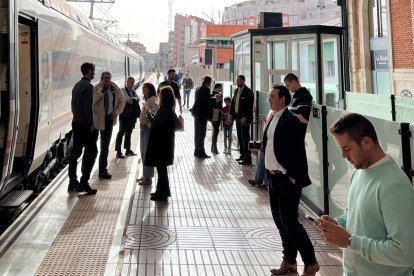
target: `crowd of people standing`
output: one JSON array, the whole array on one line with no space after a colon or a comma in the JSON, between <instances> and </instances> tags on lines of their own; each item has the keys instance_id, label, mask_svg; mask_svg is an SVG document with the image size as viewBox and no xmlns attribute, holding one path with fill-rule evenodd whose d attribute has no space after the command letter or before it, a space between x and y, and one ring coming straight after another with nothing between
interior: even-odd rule
<instances>
[{"instance_id":1,"label":"crowd of people standing","mask_svg":"<svg viewBox=\"0 0 414 276\"><path fill-rule=\"evenodd\" d=\"M314 219L314 225L326 241L344 249L344 275L411 275L414 268L414 236L409 229L414 223L414 190L409 180L394 161L382 150L372 123L361 115L352 113L341 117L331 126L330 131L342 154L355 168L351 181L347 211L337 219L326 215ZM139 97L133 89L134 78L128 78L125 88L121 89L112 81L110 72L103 72L99 83L95 87L90 83L96 73L93 63L84 63L81 67L83 78L73 87L71 104L73 113L72 130L73 147L70 158L68 174L70 179L68 191L84 192L95 195L98 191L90 187L89 182L91 171L97 156L97 140L100 135L99 177L108 180L112 178L106 167L113 127L119 119L120 126L115 145L116 158L136 155L131 148L131 134L139 117L140 129L140 149L142 164L142 177L137 180L140 185L151 185L155 168L158 176L155 190L150 199L156 201L167 201L171 194L167 167L174 163L175 134L179 121L175 111L177 103L180 113L184 105L189 106L189 96L195 85L187 73L184 88L184 102L182 106L179 86L174 80L176 70L170 69L166 80L159 85L157 90L153 84L147 82L142 85L143 97L142 110L139 106ZM274 85L268 94L270 111L264 120L263 139L259 152L256 171L260 175L251 185L262 185L262 179L268 189L271 214L282 240L283 258L279 267L269 270L275 276L297 271L297 256L299 252L304 263L303 276L314 276L320 269L313 245L305 229L299 220L299 205L303 188L311 185L308 168L305 144L305 136L313 99L308 90L301 86L297 76L289 72L284 79L284 85ZM232 142L232 128L235 121L240 157L236 159L240 165L252 165L252 155L249 147L250 127L253 122L253 92L245 83L245 76L239 75L236 82L237 87L232 98L223 96L223 84L217 83L212 87L213 79L209 76L205 76L200 86L195 89L194 100L191 112L194 118L194 157L199 158L210 158L204 147L208 121L212 124L211 153L218 154L217 141L221 125L224 133L224 152L229 153ZM76 176L77 160L84 150L80 181ZM124 136L125 156L121 147Z\"/></svg>"}]
</instances>

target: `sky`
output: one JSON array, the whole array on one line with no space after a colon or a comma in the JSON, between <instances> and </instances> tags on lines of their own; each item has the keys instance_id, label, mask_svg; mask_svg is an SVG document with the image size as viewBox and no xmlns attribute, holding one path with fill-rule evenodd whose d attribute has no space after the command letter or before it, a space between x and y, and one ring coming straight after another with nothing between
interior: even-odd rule
<instances>
[{"instance_id":1,"label":"sky","mask_svg":"<svg viewBox=\"0 0 414 276\"><path fill-rule=\"evenodd\" d=\"M141 42L147 47L147 51L153 53L158 52L160 42L168 42L168 15L169 9L168 4L168 0L115 0L115 4L95 4L94 11L94 17L102 18L102 14L101 10L106 11L115 19L118 21L117 26L109 29L112 33L125 34L137 34L138 38L129 38L133 41ZM236 3L242 2L244 0L209 0L205 1L195 0L173 0L173 18L176 13L183 15L194 15L205 19L209 18L203 12L211 17L213 15L216 25L219 20L219 11L220 13L220 19L225 7L230 6ZM80 4L69 2L74 6L84 11L89 17L89 10L90 4ZM174 26L174 20L172 17L172 26ZM124 42L126 39L121 38Z\"/></svg>"}]
</instances>

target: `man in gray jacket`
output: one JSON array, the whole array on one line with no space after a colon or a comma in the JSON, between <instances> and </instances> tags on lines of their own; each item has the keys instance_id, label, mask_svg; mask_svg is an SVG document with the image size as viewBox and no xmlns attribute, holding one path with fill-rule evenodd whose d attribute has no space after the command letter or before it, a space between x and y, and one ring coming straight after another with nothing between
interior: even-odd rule
<instances>
[{"instance_id":1,"label":"man in gray jacket","mask_svg":"<svg viewBox=\"0 0 414 276\"><path fill-rule=\"evenodd\" d=\"M95 127L100 131L100 145L99 168L99 177L105 179L110 179L111 177L107 170L108 161L107 160L113 127L116 123L118 115L123 111L126 101L123 93L119 87L115 83L111 81L111 73L106 71L102 73L100 82L95 88L93 100L93 119Z\"/></svg>"},{"instance_id":2,"label":"man in gray jacket","mask_svg":"<svg viewBox=\"0 0 414 276\"><path fill-rule=\"evenodd\" d=\"M94 126L93 119L92 110L93 94L94 90L91 81L94 77L95 73L95 66L91 63L85 63L81 65L81 71L84 77L78 82L77 82L72 91L72 95L71 106L73 115L72 126L72 130L73 148L70 156L68 173L70 181L68 187L68 191L86 192L89 194L96 194L97 190L90 187L88 181L89 181L91 172L94 165L98 150L96 145L98 134ZM82 161L82 175L79 182L76 175L78 158L81 157L83 146L85 149Z\"/></svg>"}]
</instances>

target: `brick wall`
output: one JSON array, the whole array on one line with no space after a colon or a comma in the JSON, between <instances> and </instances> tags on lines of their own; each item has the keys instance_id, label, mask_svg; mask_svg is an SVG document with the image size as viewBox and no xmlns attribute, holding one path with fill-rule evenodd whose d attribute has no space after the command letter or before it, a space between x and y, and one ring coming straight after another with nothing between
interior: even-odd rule
<instances>
[{"instance_id":1,"label":"brick wall","mask_svg":"<svg viewBox=\"0 0 414 276\"><path fill-rule=\"evenodd\" d=\"M390 1L390 9L391 25L392 41L393 61L393 65L395 69L401 69L414 68L414 54L412 21L413 17L413 12L410 7L411 7L411 0L400 0L398 1Z\"/></svg>"}]
</instances>

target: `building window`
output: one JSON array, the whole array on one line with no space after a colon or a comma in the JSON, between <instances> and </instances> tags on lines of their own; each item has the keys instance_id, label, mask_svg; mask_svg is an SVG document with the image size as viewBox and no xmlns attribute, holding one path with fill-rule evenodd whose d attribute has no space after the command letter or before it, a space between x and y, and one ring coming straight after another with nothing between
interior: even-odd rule
<instances>
[{"instance_id":1,"label":"building window","mask_svg":"<svg viewBox=\"0 0 414 276\"><path fill-rule=\"evenodd\" d=\"M282 11L283 13L287 13L288 12L288 8L286 7L282 7Z\"/></svg>"},{"instance_id":2,"label":"building window","mask_svg":"<svg viewBox=\"0 0 414 276\"><path fill-rule=\"evenodd\" d=\"M292 12L297 12L298 11L298 7L297 6L293 6L292 8Z\"/></svg>"},{"instance_id":3,"label":"building window","mask_svg":"<svg viewBox=\"0 0 414 276\"><path fill-rule=\"evenodd\" d=\"M369 7L370 29L370 37L382 37L387 36L387 11L386 0L372 0L370 1L369 2Z\"/></svg>"}]
</instances>

